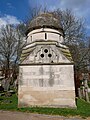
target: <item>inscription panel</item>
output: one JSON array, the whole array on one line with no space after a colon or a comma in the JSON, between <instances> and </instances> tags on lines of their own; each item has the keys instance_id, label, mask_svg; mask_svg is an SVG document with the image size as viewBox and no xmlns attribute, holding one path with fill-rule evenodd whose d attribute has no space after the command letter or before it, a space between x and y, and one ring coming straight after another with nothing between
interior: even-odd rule
<instances>
[{"instance_id":1,"label":"inscription panel","mask_svg":"<svg viewBox=\"0 0 90 120\"><path fill-rule=\"evenodd\" d=\"M74 80L73 71L73 66L71 66L65 65L67 66L59 65L51 65L53 66L47 65L42 65L38 66L21 66L20 79L22 80L20 80L22 84L23 85L27 85L33 87L49 87L62 86L69 85L67 86L72 86Z\"/></svg>"}]
</instances>

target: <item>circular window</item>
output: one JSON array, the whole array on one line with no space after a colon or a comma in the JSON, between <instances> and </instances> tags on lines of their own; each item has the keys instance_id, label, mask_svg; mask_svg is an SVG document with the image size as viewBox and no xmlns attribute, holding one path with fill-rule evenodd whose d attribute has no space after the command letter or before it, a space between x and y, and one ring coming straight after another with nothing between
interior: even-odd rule
<instances>
[{"instance_id":1,"label":"circular window","mask_svg":"<svg viewBox=\"0 0 90 120\"><path fill-rule=\"evenodd\" d=\"M46 53L49 51L46 49L43 51Z\"/></svg>"},{"instance_id":2,"label":"circular window","mask_svg":"<svg viewBox=\"0 0 90 120\"><path fill-rule=\"evenodd\" d=\"M48 57L52 57L52 55L50 54L48 54Z\"/></svg>"},{"instance_id":3,"label":"circular window","mask_svg":"<svg viewBox=\"0 0 90 120\"><path fill-rule=\"evenodd\" d=\"M44 56L44 54L39 55L43 58Z\"/></svg>"}]
</instances>

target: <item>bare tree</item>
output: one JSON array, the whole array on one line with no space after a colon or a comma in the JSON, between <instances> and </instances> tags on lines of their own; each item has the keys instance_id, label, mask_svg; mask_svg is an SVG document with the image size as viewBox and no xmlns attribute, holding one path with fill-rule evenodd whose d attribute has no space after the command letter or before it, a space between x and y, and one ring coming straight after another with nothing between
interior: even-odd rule
<instances>
[{"instance_id":1,"label":"bare tree","mask_svg":"<svg viewBox=\"0 0 90 120\"><path fill-rule=\"evenodd\" d=\"M52 13L57 17L57 18L60 22L61 26L62 25L64 31L65 37L64 42L66 45L70 44L68 45L72 44L76 44L80 41L84 39L85 35L84 21L81 19L75 16L73 12L71 10L67 9L62 11L63 10L58 9Z\"/></svg>"},{"instance_id":2,"label":"bare tree","mask_svg":"<svg viewBox=\"0 0 90 120\"><path fill-rule=\"evenodd\" d=\"M47 8L48 7L44 7L44 9L41 5L39 6L37 8L37 6L31 9L30 7L30 11L25 20L25 23L28 27L28 25L31 21L33 19L38 16L38 15L42 13L46 13L49 12Z\"/></svg>"},{"instance_id":3,"label":"bare tree","mask_svg":"<svg viewBox=\"0 0 90 120\"><path fill-rule=\"evenodd\" d=\"M76 70L82 70L86 69L87 57L86 58L87 54L87 50L85 49L87 49L85 41L86 39L85 29L84 24L84 20L77 17L76 17L72 11L67 9L62 11L63 10L58 9L56 10L51 14L55 14L53 15L59 20L61 25L62 25L64 32L64 44L68 46L72 55L74 61L75 69Z\"/></svg>"},{"instance_id":4,"label":"bare tree","mask_svg":"<svg viewBox=\"0 0 90 120\"><path fill-rule=\"evenodd\" d=\"M87 37L87 41L86 44L87 42L86 51L85 53L87 54L85 54L86 60L86 65L88 68L89 73L90 71L90 37Z\"/></svg>"},{"instance_id":5,"label":"bare tree","mask_svg":"<svg viewBox=\"0 0 90 120\"><path fill-rule=\"evenodd\" d=\"M11 73L10 69L12 69L12 66L17 66L18 62L19 62L20 56L22 50L23 44L23 40L24 40L19 28L17 28L14 26L10 25L6 25L6 27L4 27L1 29L0 36L0 61L1 65L4 69L5 76L6 78L10 77L10 73ZM15 67L14 68L15 70Z\"/></svg>"}]
</instances>

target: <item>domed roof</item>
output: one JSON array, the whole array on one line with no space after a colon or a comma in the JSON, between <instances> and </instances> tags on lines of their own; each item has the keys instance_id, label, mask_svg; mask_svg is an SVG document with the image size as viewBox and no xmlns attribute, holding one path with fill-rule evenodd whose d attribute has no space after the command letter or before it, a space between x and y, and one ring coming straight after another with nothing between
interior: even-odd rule
<instances>
[{"instance_id":1,"label":"domed roof","mask_svg":"<svg viewBox=\"0 0 90 120\"><path fill-rule=\"evenodd\" d=\"M26 33L27 35L30 31L40 28L44 27L42 28L51 28L56 29L63 32L62 26L61 25L58 19L55 18L53 14L49 13L44 13L42 14L41 14L36 17L29 23L27 32Z\"/></svg>"}]
</instances>

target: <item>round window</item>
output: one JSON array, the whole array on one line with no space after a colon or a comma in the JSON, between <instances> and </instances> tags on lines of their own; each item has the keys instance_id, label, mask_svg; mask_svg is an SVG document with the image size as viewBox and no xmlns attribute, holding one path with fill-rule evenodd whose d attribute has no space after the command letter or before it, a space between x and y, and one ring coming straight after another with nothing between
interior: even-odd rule
<instances>
[{"instance_id":1,"label":"round window","mask_svg":"<svg viewBox=\"0 0 90 120\"><path fill-rule=\"evenodd\" d=\"M46 53L49 51L46 49L43 51Z\"/></svg>"},{"instance_id":2,"label":"round window","mask_svg":"<svg viewBox=\"0 0 90 120\"><path fill-rule=\"evenodd\" d=\"M50 54L48 54L48 57L52 57L52 55Z\"/></svg>"},{"instance_id":3,"label":"round window","mask_svg":"<svg viewBox=\"0 0 90 120\"><path fill-rule=\"evenodd\" d=\"M44 56L44 54L39 55L43 58Z\"/></svg>"}]
</instances>

